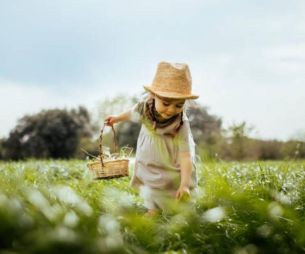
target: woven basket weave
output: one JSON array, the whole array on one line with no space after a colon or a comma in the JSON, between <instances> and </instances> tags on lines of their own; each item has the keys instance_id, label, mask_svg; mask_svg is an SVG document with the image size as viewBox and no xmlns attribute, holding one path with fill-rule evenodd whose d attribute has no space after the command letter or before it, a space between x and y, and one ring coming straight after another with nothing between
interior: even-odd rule
<instances>
[{"instance_id":1,"label":"woven basket weave","mask_svg":"<svg viewBox=\"0 0 305 254\"><path fill-rule=\"evenodd\" d=\"M114 160L106 161L103 162L104 166L102 166L101 161L97 160L98 161L89 162L88 165L89 168L93 174L95 179L119 177L128 176L128 168L129 160L127 159L118 159Z\"/></svg>"},{"instance_id":2,"label":"woven basket weave","mask_svg":"<svg viewBox=\"0 0 305 254\"><path fill-rule=\"evenodd\" d=\"M100 155L94 160L89 162L87 165L90 171L92 172L94 179L104 179L111 178L128 176L129 174L128 168L129 166L129 160L125 158L115 157L111 156L107 158L107 157L103 152L103 148L102 144L103 140L102 138L103 136L103 132L106 125L105 124L101 130L99 141L100 141L99 147L100 149ZM117 152L117 144L115 131L112 125L111 128L112 126L114 145L115 145L115 149Z\"/></svg>"}]
</instances>

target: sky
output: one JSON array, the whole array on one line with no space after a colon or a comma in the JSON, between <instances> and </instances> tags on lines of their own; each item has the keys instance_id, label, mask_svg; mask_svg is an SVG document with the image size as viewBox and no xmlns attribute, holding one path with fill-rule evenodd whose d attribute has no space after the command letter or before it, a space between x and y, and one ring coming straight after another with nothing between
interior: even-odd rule
<instances>
[{"instance_id":1,"label":"sky","mask_svg":"<svg viewBox=\"0 0 305 254\"><path fill-rule=\"evenodd\" d=\"M159 61L187 63L191 71L193 83L193 92L201 96L197 102L209 108L209 113L219 116L223 121L224 127L245 121L254 128L252 135L259 138L286 140L293 137L305 135L305 0L254 0L250 1L238 0L156 0L152 1L130 0L1 0L0 9L0 138L7 137L18 121L23 115L37 113L42 109L75 107L82 105L93 111L104 98L111 98L119 94L133 95L141 93L144 85L151 84Z\"/></svg>"}]
</instances>

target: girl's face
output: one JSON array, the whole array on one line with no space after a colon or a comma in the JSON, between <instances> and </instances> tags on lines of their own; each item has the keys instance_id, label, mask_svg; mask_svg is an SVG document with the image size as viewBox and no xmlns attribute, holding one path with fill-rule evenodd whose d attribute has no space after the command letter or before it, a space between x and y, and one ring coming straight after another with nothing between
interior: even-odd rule
<instances>
[{"instance_id":1,"label":"girl's face","mask_svg":"<svg viewBox=\"0 0 305 254\"><path fill-rule=\"evenodd\" d=\"M168 119L175 115L176 115L182 112L185 101L185 99L172 99L162 98L155 96L154 95L155 101L155 105L156 111L160 114L163 119Z\"/></svg>"}]
</instances>

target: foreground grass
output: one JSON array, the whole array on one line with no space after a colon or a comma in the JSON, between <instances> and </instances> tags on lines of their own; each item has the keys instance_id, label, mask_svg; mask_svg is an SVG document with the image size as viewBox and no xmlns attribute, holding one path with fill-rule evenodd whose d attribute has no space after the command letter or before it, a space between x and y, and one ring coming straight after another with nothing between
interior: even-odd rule
<instances>
[{"instance_id":1,"label":"foreground grass","mask_svg":"<svg viewBox=\"0 0 305 254\"><path fill-rule=\"evenodd\" d=\"M144 210L141 200L134 189L129 186L129 177L99 181L93 181L87 169L84 161L27 161L29 162L0 163L0 253L171 253L234 253L238 254L251 253L305 253L305 162L265 162L243 163L206 163L198 165L199 187L192 201L183 203L173 203L172 210L152 219L143 216Z\"/></svg>"}]
</instances>

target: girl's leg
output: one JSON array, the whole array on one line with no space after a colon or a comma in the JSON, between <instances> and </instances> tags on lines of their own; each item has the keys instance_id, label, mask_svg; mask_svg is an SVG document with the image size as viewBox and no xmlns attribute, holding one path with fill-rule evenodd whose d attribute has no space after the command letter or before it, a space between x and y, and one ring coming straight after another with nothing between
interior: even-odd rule
<instances>
[{"instance_id":1,"label":"girl's leg","mask_svg":"<svg viewBox=\"0 0 305 254\"><path fill-rule=\"evenodd\" d=\"M144 205L146 209L147 207L147 211L144 215L150 217L156 215L158 212L158 210L154 203L154 202L152 198L152 191L150 187L142 185L141 187L140 185L140 195L143 199L144 201Z\"/></svg>"}]
</instances>

